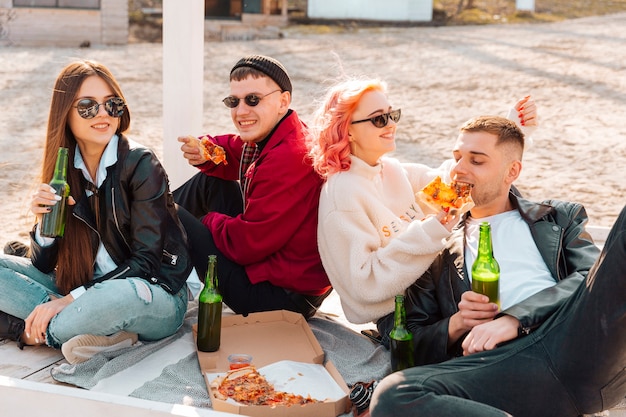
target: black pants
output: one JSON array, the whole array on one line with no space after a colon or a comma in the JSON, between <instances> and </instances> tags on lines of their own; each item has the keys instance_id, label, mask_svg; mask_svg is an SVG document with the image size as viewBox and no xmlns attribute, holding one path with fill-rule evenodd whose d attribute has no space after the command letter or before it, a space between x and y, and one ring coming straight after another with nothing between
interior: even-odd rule
<instances>
[{"instance_id":1,"label":"black pants","mask_svg":"<svg viewBox=\"0 0 626 417\"><path fill-rule=\"evenodd\" d=\"M440 364L416 367L392 374L381 381L372 397L371 416L386 416L487 417L512 415L516 417L568 417L597 412L612 407L626 396L626 208L624 208L611 230L600 256L585 280L564 304L532 334L493 350L453 359Z\"/></svg>"},{"instance_id":2,"label":"black pants","mask_svg":"<svg viewBox=\"0 0 626 417\"><path fill-rule=\"evenodd\" d=\"M252 284L247 276L245 267L234 262L222 254L215 245L212 233L200 220L209 212L220 212L234 217L242 213L243 205L241 190L237 181L228 181L198 173L172 193L178 206L178 213L181 221L186 230L191 248L192 261L201 280L206 274L209 254L217 255L218 286L226 304L236 313L245 315L249 313L284 309L301 313L307 319L314 315L317 309L329 293L319 296L309 296L291 292L267 282Z\"/></svg>"}]
</instances>

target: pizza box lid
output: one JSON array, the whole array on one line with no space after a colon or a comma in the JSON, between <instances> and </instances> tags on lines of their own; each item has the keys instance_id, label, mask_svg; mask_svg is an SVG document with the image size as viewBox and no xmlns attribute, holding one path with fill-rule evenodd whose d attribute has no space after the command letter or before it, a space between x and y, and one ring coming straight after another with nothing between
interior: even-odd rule
<instances>
[{"instance_id":1,"label":"pizza box lid","mask_svg":"<svg viewBox=\"0 0 626 417\"><path fill-rule=\"evenodd\" d=\"M222 329L220 347L216 352L197 352L198 359L207 387L211 387L206 373L225 372L229 370L228 355L235 353L244 353L252 356L252 363L257 369L276 362L287 360L308 363L323 364L327 371L343 390L345 395L336 401L308 404L304 406L250 406L223 401L219 399L208 389L214 410L243 415L263 417L270 416L305 416L335 417L349 410L348 388L345 382L331 361L324 362L324 352L305 319L301 314L284 310L252 313L247 316L237 315L223 315L222 320ZM194 340L198 328L194 325Z\"/></svg>"}]
</instances>

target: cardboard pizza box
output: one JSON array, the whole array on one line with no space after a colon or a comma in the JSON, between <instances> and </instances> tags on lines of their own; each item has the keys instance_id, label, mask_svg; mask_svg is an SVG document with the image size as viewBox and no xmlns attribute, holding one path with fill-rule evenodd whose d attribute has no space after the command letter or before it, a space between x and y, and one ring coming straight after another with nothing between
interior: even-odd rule
<instances>
[{"instance_id":1,"label":"cardboard pizza box","mask_svg":"<svg viewBox=\"0 0 626 417\"><path fill-rule=\"evenodd\" d=\"M220 349L216 352L205 352L197 351L198 359L214 410L256 417L299 416L306 417L335 417L349 411L348 387L334 365L329 360L324 366L324 352L302 314L282 310L250 314L245 317L241 315L223 316ZM252 355L252 364L258 369L271 364L285 360L322 365L338 385L343 392L343 396L337 400L310 404L303 406L249 406L219 399L215 396L210 387L209 375L229 371L228 354L243 353ZM194 325L194 340L196 336L197 329Z\"/></svg>"}]
</instances>

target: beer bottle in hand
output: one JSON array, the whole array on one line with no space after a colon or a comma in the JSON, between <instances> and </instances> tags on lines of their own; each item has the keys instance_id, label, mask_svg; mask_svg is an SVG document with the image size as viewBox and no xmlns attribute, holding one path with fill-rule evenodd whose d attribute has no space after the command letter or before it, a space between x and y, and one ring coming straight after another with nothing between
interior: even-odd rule
<instances>
[{"instance_id":1,"label":"beer bottle in hand","mask_svg":"<svg viewBox=\"0 0 626 417\"><path fill-rule=\"evenodd\" d=\"M220 345L222 307L222 297L218 290L217 270L216 272L217 260L216 255L209 255L208 260L208 269L206 275L204 287L199 296L199 304L197 342L197 347L199 351L208 352L214 352L218 350Z\"/></svg>"},{"instance_id":2,"label":"beer bottle in hand","mask_svg":"<svg viewBox=\"0 0 626 417\"><path fill-rule=\"evenodd\" d=\"M493 255L491 232L490 224L487 222L480 223L480 231L477 256L472 266L472 291L489 296L490 302L498 304L500 307L499 287L500 267Z\"/></svg>"},{"instance_id":3,"label":"beer bottle in hand","mask_svg":"<svg viewBox=\"0 0 626 417\"><path fill-rule=\"evenodd\" d=\"M396 295L395 300L394 326L389 334L390 340L391 362L392 373L394 372L415 366L413 350L413 336L406 326L406 314L403 295Z\"/></svg>"},{"instance_id":4,"label":"beer bottle in hand","mask_svg":"<svg viewBox=\"0 0 626 417\"><path fill-rule=\"evenodd\" d=\"M55 191L57 195L61 196L61 200L57 201L55 205L51 206L51 211L43 215L41 228L40 232L43 237L63 237L66 221L66 215L67 199L71 190L66 179L68 164L68 148L60 147L58 151L54 173L50 185Z\"/></svg>"}]
</instances>

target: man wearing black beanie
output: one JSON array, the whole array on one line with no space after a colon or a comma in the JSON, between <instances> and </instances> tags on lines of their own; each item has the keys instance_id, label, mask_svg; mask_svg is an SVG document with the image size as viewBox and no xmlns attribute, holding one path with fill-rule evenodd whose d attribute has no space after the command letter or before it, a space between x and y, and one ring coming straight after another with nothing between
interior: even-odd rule
<instances>
[{"instance_id":1,"label":"man wearing black beanie","mask_svg":"<svg viewBox=\"0 0 626 417\"><path fill-rule=\"evenodd\" d=\"M232 121L239 134L179 138L184 157L201 171L174 192L175 201L180 206L179 215L187 231L196 270L201 277L206 271L208 254L217 254L219 288L227 305L238 314L284 309L302 313L308 320L331 291L330 283L321 263L317 247L317 213L322 180L314 171L307 155L306 127L291 108L292 83L285 68L277 59L260 55L242 57L232 68L230 74L230 95L222 100L230 110ZM222 147L226 161L212 157L203 147L202 142Z\"/></svg>"}]
</instances>

